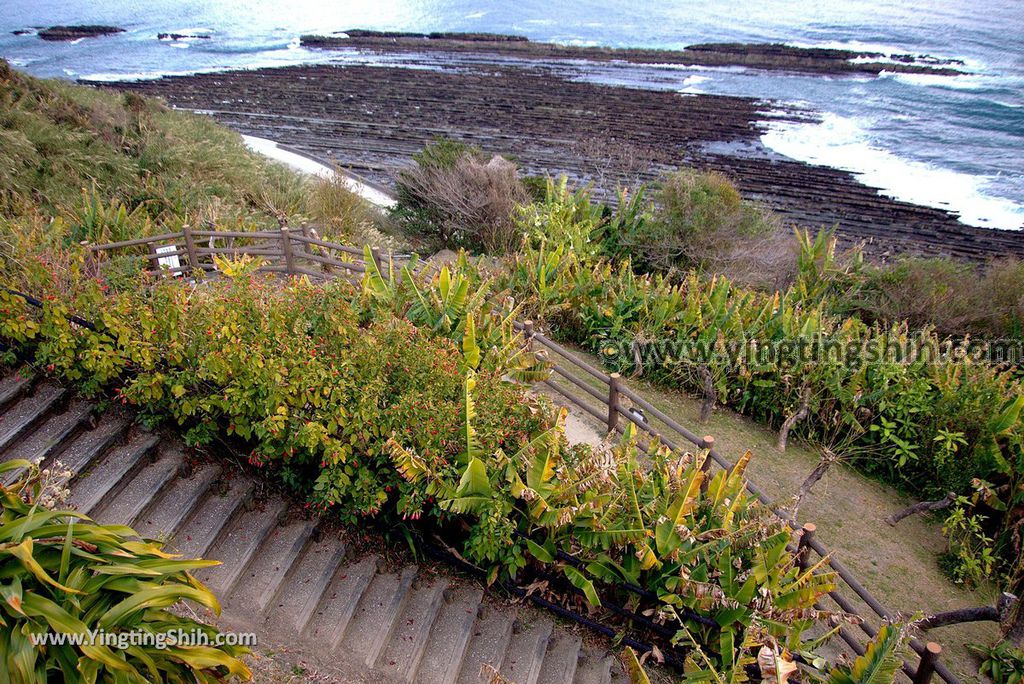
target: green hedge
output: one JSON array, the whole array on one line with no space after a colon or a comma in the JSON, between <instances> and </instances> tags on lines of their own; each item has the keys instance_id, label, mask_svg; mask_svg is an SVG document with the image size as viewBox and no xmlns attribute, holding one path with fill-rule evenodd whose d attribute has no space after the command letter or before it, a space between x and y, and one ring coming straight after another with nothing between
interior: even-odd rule
<instances>
[{"instance_id":1,"label":"green hedge","mask_svg":"<svg viewBox=\"0 0 1024 684\"><path fill-rule=\"evenodd\" d=\"M399 527L414 519L448 537L468 560L496 576L515 577L529 562L559 572L593 603L617 580L641 584L662 598L657 606L672 625L676 610L693 609L714 619L719 628L680 617L679 621L727 663L747 635L768 634L796 648L815 600L832 586L832 575L800 572L786 548L791 536L777 518L743 493L743 468L716 476L702 493L699 458L660 451L643 466L632 443L595 451L566 444L559 415L515 379L536 379L544 370L512 331L512 312L487 305L488 285L463 261L426 283L371 269L360 292L345 284L314 285L301 278L284 283L243 274L194 287L167 281L129 292L103 294L101 284L89 283L71 297L48 296L41 315L14 295L0 295L0 337L50 371L94 392L107 391L154 419L169 418L181 424L197 444L233 435L251 444L253 463L268 467L320 511L360 525L373 518ZM66 317L73 311L99 323L99 332L71 325ZM580 568L558 560L559 550L579 556Z\"/></svg>"}]
</instances>

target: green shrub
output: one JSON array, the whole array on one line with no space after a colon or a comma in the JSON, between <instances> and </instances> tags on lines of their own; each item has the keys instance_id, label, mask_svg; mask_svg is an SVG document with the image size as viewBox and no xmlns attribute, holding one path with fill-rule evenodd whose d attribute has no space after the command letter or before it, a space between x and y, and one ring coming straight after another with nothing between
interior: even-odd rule
<instances>
[{"instance_id":1,"label":"green shrub","mask_svg":"<svg viewBox=\"0 0 1024 684\"><path fill-rule=\"evenodd\" d=\"M941 335L976 335L995 338L1021 338L1024 334L1024 263L1009 259L981 265L958 262L947 259L906 258L893 264L866 270L855 300L856 310L865 320L907 321L914 326L934 326Z\"/></svg>"},{"instance_id":2,"label":"green shrub","mask_svg":"<svg viewBox=\"0 0 1024 684\"><path fill-rule=\"evenodd\" d=\"M1014 647L1009 641L1003 641L995 645L987 647L975 644L968 644L969 650L981 659L978 673L984 677L988 677L996 684L1021 684L1024 680L1024 650Z\"/></svg>"},{"instance_id":3,"label":"green shrub","mask_svg":"<svg viewBox=\"0 0 1024 684\"><path fill-rule=\"evenodd\" d=\"M791 270L793 257L790 236L782 233L779 218L760 206L742 198L736 187L721 173L680 170L667 176L655 190L650 219L628 224L608 236L608 255L617 258L631 258L637 267L652 272L665 272L675 269L699 268L717 273L743 267L764 269L766 264L777 270Z\"/></svg>"},{"instance_id":4,"label":"green shrub","mask_svg":"<svg viewBox=\"0 0 1024 684\"><path fill-rule=\"evenodd\" d=\"M213 644L218 630L168 609L179 602L192 602L219 612L217 598L189 573L218 563L212 560L179 560L163 552L158 544L138 539L129 527L99 525L77 513L59 508L66 495L59 463L44 471L22 460L0 464L0 473L23 468L27 471L11 486L0 485L0 527L4 532L0 552L0 572L4 579L0 592L5 600L0 605L0 664L9 682L24 684L51 681L76 682L123 682L186 681L214 684L229 674L249 679L249 671L239 658L246 649L176 643L176 633L203 635ZM36 645L32 638L47 633L85 636L82 646L71 643ZM103 642L88 643L94 632L135 645L117 649ZM149 635L151 643L128 642L133 632Z\"/></svg>"}]
</instances>

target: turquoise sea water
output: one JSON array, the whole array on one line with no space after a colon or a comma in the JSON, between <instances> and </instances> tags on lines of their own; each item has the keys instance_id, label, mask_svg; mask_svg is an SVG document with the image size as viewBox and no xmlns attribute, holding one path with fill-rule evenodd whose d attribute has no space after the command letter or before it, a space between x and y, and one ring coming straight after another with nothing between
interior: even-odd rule
<instances>
[{"instance_id":1,"label":"turquoise sea water","mask_svg":"<svg viewBox=\"0 0 1024 684\"><path fill-rule=\"evenodd\" d=\"M807 123L767 125L762 142L786 156L854 171L867 183L897 198L958 211L967 223L1010 229L1024 227L1024 4L1017 0L946 1L848 0L841 3L805 0L742 2L639 0L632 2L557 2L533 0L505 3L476 0L383 0L330 3L307 0L103 2L8 0L0 16L0 55L31 74L69 78L153 78L162 74L353 59L299 47L298 35L356 28L414 31L481 31L522 34L532 39L583 45L678 48L701 41L780 42L803 46L848 47L962 59L971 75L958 77L882 73L881 77L824 77L730 69L657 68L656 78L644 77L644 85L692 93L747 95L804 107L812 117ZM45 43L32 34L15 35L11 32L50 24L109 23L126 28L126 33L72 43ZM633 85L629 69L600 69L582 69L579 78ZM210 35L210 39L156 40L160 32Z\"/></svg>"}]
</instances>

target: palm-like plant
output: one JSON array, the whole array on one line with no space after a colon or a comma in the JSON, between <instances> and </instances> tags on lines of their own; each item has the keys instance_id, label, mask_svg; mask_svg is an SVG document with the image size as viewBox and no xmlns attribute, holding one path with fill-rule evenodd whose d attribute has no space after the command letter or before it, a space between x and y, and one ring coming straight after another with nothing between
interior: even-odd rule
<instances>
[{"instance_id":1,"label":"palm-like plant","mask_svg":"<svg viewBox=\"0 0 1024 684\"><path fill-rule=\"evenodd\" d=\"M188 600L219 613L220 608L215 596L189 573L196 569L218 564L212 560L180 560L162 551L157 543L138 539L134 531L124 526L102 526L75 512L47 508L44 504L59 504L63 484L53 481L51 472L17 459L0 465L0 473L21 469L27 470L13 486L0 486L0 639L0 666L11 682L27 684L46 681L139 683L170 682L213 684L228 674L249 678L249 671L239 658L246 649L180 644L168 639L178 633L202 635L213 644L218 630L168 609ZM149 642L118 650L90 638L100 630L113 640L120 633L133 632L148 635ZM76 636L83 644L63 643L35 644L34 637L47 632Z\"/></svg>"},{"instance_id":2,"label":"palm-like plant","mask_svg":"<svg viewBox=\"0 0 1024 684\"><path fill-rule=\"evenodd\" d=\"M849 666L841 665L832 669L827 680L828 684L892 684L902 663L900 651L906 638L905 631L896 625L888 624L882 627L867 646L864 654L860 656Z\"/></svg>"}]
</instances>

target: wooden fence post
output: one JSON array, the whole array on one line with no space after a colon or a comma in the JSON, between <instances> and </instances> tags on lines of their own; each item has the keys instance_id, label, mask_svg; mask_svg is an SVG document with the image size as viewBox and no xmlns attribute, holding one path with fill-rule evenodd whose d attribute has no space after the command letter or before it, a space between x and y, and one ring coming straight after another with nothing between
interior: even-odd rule
<instances>
[{"instance_id":1,"label":"wooden fence post","mask_svg":"<svg viewBox=\"0 0 1024 684\"><path fill-rule=\"evenodd\" d=\"M282 226L280 229L282 252L284 257L287 275L294 275L295 263L292 243L290 237L290 229L286 226Z\"/></svg>"},{"instance_id":2,"label":"wooden fence post","mask_svg":"<svg viewBox=\"0 0 1024 684\"><path fill-rule=\"evenodd\" d=\"M802 526L802 532L798 543L797 554L797 562L801 571L805 571L811 566L810 559L810 554L811 550L810 544L816 531L816 526L812 523L807 523Z\"/></svg>"},{"instance_id":3,"label":"wooden fence post","mask_svg":"<svg viewBox=\"0 0 1024 684\"><path fill-rule=\"evenodd\" d=\"M524 328L525 346L528 351L532 349L532 341L535 334L534 323L531 319L524 321Z\"/></svg>"},{"instance_id":4,"label":"wooden fence post","mask_svg":"<svg viewBox=\"0 0 1024 684\"><path fill-rule=\"evenodd\" d=\"M86 270L90 275L99 276L98 260L96 259L97 255L90 247L88 240L83 240L79 243L84 252L83 262Z\"/></svg>"},{"instance_id":5,"label":"wooden fence post","mask_svg":"<svg viewBox=\"0 0 1024 684\"><path fill-rule=\"evenodd\" d=\"M157 251L157 247L155 242L148 243L149 251L149 258L157 277L160 277L161 271L159 260L159 255Z\"/></svg>"},{"instance_id":6,"label":"wooden fence post","mask_svg":"<svg viewBox=\"0 0 1024 684\"><path fill-rule=\"evenodd\" d=\"M189 268L191 272L201 271L199 263L197 250L191 226L185 224L182 228L184 236L189 263Z\"/></svg>"},{"instance_id":7,"label":"wooden fence post","mask_svg":"<svg viewBox=\"0 0 1024 684\"><path fill-rule=\"evenodd\" d=\"M372 248L371 252L374 263L383 277L385 275L384 270L384 264L382 256L378 248Z\"/></svg>"},{"instance_id":8,"label":"wooden fence post","mask_svg":"<svg viewBox=\"0 0 1024 684\"><path fill-rule=\"evenodd\" d=\"M929 684L935 670L935 664L942 650L940 644L933 642L928 642L925 647L924 651L921 655L920 663L912 680L913 684Z\"/></svg>"},{"instance_id":9,"label":"wooden fence post","mask_svg":"<svg viewBox=\"0 0 1024 684\"><path fill-rule=\"evenodd\" d=\"M609 433L614 432L618 425L620 401L620 389L621 381L620 374L616 373L612 373L609 377L608 416L607 425Z\"/></svg>"}]
</instances>

